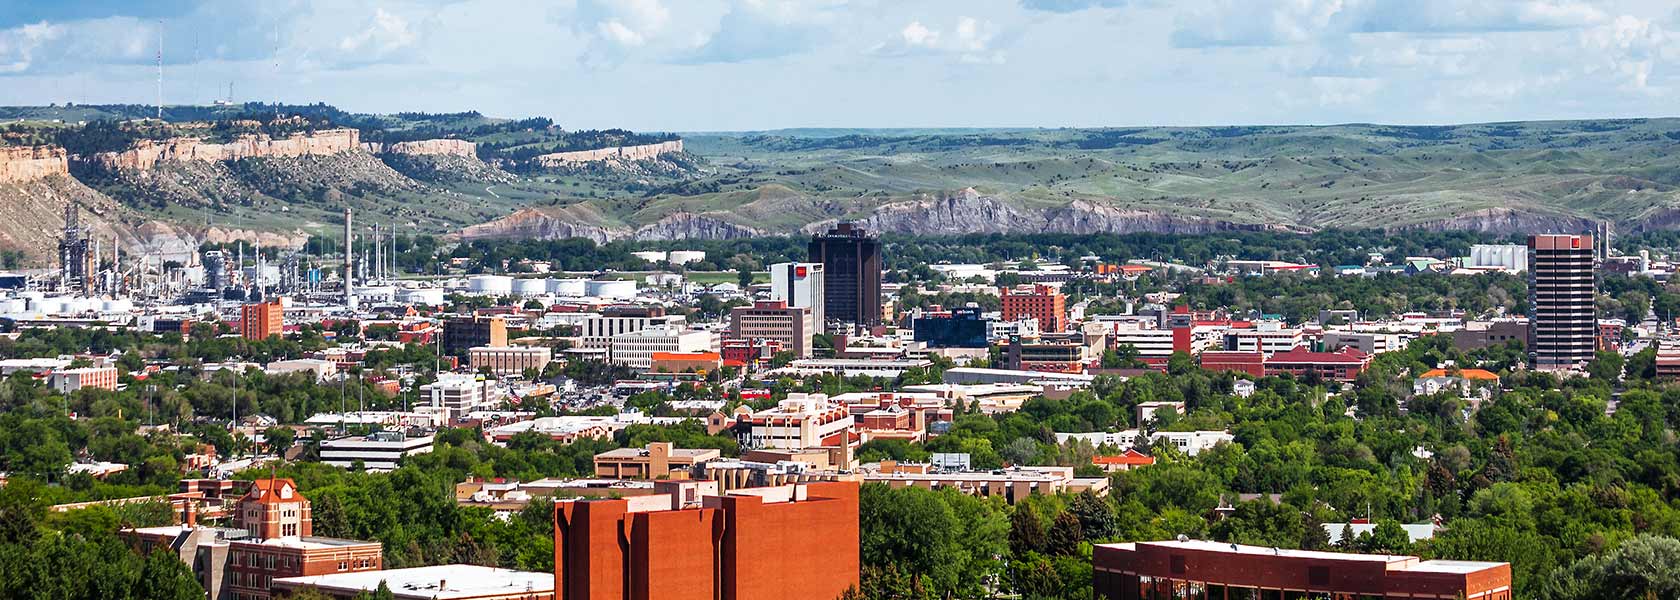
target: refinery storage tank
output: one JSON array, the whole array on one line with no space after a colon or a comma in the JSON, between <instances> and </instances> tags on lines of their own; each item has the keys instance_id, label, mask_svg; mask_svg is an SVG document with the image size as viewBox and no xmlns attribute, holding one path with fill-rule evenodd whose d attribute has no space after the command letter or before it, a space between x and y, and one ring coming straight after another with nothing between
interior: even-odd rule
<instances>
[{"instance_id":1,"label":"refinery storage tank","mask_svg":"<svg viewBox=\"0 0 1680 600\"><path fill-rule=\"evenodd\" d=\"M395 301L397 292L396 288L389 286L363 286L354 288L354 292L359 301L366 303L387 303Z\"/></svg>"},{"instance_id":2,"label":"refinery storage tank","mask_svg":"<svg viewBox=\"0 0 1680 600\"><path fill-rule=\"evenodd\" d=\"M673 264L682 265L701 261L705 259L705 252L702 251L682 250L668 252L668 261Z\"/></svg>"},{"instance_id":3,"label":"refinery storage tank","mask_svg":"<svg viewBox=\"0 0 1680 600\"><path fill-rule=\"evenodd\" d=\"M546 294L548 290L548 285L545 279L526 278L512 280L512 290L514 294L524 297L533 297Z\"/></svg>"},{"instance_id":4,"label":"refinery storage tank","mask_svg":"<svg viewBox=\"0 0 1680 600\"><path fill-rule=\"evenodd\" d=\"M630 299L635 297L637 288L636 282L631 280L593 280L588 282L587 296L615 299Z\"/></svg>"},{"instance_id":5,"label":"refinery storage tank","mask_svg":"<svg viewBox=\"0 0 1680 600\"><path fill-rule=\"evenodd\" d=\"M568 279L551 279L547 280L549 284L548 292L563 297L582 297L588 295L588 280L579 278L572 278Z\"/></svg>"},{"instance_id":6,"label":"refinery storage tank","mask_svg":"<svg viewBox=\"0 0 1680 600\"><path fill-rule=\"evenodd\" d=\"M134 305L131 300L119 298L104 301L102 304L101 312L106 313L125 313L130 312L134 309Z\"/></svg>"},{"instance_id":7,"label":"refinery storage tank","mask_svg":"<svg viewBox=\"0 0 1680 600\"><path fill-rule=\"evenodd\" d=\"M476 294L497 295L508 295L512 293L512 278L498 275L477 275L468 279L468 291Z\"/></svg>"},{"instance_id":8,"label":"refinery storage tank","mask_svg":"<svg viewBox=\"0 0 1680 600\"><path fill-rule=\"evenodd\" d=\"M667 259L667 253L662 251L638 251L631 254L651 263L657 263Z\"/></svg>"},{"instance_id":9,"label":"refinery storage tank","mask_svg":"<svg viewBox=\"0 0 1680 600\"><path fill-rule=\"evenodd\" d=\"M419 288L403 290L399 295L400 301L407 304L418 304L430 306L440 305L444 303L445 294L445 290L438 288Z\"/></svg>"}]
</instances>

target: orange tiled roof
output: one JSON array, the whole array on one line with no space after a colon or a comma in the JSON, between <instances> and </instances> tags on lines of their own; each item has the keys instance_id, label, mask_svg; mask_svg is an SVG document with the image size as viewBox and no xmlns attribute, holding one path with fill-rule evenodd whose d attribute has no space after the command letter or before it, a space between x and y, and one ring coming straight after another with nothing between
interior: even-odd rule
<instances>
[{"instance_id":1,"label":"orange tiled roof","mask_svg":"<svg viewBox=\"0 0 1680 600\"><path fill-rule=\"evenodd\" d=\"M1437 368L1424 373L1420 378L1449 377L1458 377L1469 380L1495 381L1499 381L1499 376L1493 373L1483 369L1462 369L1455 372Z\"/></svg>"}]
</instances>

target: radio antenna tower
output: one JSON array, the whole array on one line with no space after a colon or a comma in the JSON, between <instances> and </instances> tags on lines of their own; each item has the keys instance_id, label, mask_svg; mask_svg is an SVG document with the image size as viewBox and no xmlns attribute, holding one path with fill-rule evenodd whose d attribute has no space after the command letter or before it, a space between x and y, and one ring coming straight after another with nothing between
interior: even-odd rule
<instances>
[{"instance_id":1,"label":"radio antenna tower","mask_svg":"<svg viewBox=\"0 0 1680 600\"><path fill-rule=\"evenodd\" d=\"M160 18L157 23L158 43L156 51L156 65L157 71L156 94L156 117L161 123L162 119L163 101L162 97L163 89L163 72L162 53L164 37L163 22Z\"/></svg>"}]
</instances>

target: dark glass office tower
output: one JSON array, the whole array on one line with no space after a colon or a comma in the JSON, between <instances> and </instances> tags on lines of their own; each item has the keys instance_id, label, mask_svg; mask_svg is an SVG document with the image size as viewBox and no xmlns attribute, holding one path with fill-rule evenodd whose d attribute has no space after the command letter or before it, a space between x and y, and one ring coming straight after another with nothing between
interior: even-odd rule
<instances>
[{"instance_id":1,"label":"dark glass office tower","mask_svg":"<svg viewBox=\"0 0 1680 600\"><path fill-rule=\"evenodd\" d=\"M809 262L822 264L824 273L824 312L826 319L859 325L876 325L881 322L882 312L881 288L882 264L881 244L878 239L850 223L840 223L825 234L813 236L808 248Z\"/></svg>"},{"instance_id":2,"label":"dark glass office tower","mask_svg":"<svg viewBox=\"0 0 1680 600\"><path fill-rule=\"evenodd\" d=\"M1548 234L1530 236L1529 243L1530 352L1536 369L1546 370L1570 369L1594 359L1597 333L1593 236Z\"/></svg>"}]
</instances>

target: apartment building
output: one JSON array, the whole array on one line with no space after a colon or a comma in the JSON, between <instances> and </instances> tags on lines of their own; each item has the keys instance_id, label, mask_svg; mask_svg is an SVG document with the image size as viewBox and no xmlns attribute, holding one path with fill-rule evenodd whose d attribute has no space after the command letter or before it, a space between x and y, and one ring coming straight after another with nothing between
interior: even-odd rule
<instances>
[{"instance_id":1,"label":"apartment building","mask_svg":"<svg viewBox=\"0 0 1680 600\"><path fill-rule=\"evenodd\" d=\"M1040 331L1048 333L1062 332L1066 329L1068 321L1065 296L1056 287L1037 284L1028 284L1000 290L1001 310L1002 321L1016 321L1025 318L1035 319L1039 325Z\"/></svg>"}]
</instances>

